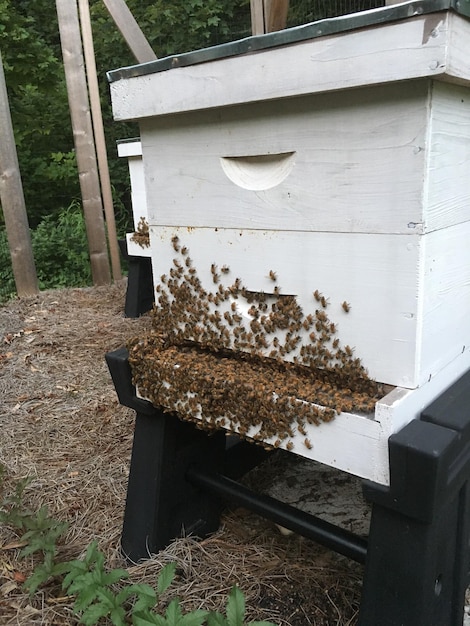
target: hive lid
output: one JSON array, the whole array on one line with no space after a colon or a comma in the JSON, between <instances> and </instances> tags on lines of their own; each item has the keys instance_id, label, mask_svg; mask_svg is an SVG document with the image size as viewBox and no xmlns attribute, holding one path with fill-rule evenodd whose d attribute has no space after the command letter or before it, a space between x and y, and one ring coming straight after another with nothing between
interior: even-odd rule
<instances>
[{"instance_id":1,"label":"hive lid","mask_svg":"<svg viewBox=\"0 0 470 626\"><path fill-rule=\"evenodd\" d=\"M224 44L177 55L173 55L154 61L113 70L107 73L108 81L113 82L123 79L165 71L175 68L193 65L295 43L307 40L385 23L404 20L415 16L444 11L451 10L463 16L470 18L470 0L414 0L407 2L321 20L295 27L263 35L249 37Z\"/></svg>"}]
</instances>

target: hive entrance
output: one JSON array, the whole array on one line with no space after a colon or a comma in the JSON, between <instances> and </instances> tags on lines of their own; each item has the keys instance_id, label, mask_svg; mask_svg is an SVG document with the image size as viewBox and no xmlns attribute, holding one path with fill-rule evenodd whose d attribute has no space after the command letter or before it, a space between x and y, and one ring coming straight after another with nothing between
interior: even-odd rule
<instances>
[{"instance_id":1,"label":"hive entrance","mask_svg":"<svg viewBox=\"0 0 470 626\"><path fill-rule=\"evenodd\" d=\"M275 271L268 271L273 287L271 294L249 291L244 287L240 278L232 279L229 267L212 264L210 270L212 289L204 288L186 248L175 236L171 242L176 254L172 266L156 286L157 300L153 315L153 331L147 337L134 339L128 345L134 381L141 395L166 411L175 412L183 419L194 420L203 428L224 428L278 447L283 441L288 449L292 448L291 438L300 434L307 449L311 444L309 427L333 419L336 413L349 412L372 413L377 399L381 396L381 386L369 379L365 369L351 347L341 345L337 326L327 315L328 299L316 289L312 294L312 313L304 314L294 295L282 295Z\"/></svg>"}]
</instances>

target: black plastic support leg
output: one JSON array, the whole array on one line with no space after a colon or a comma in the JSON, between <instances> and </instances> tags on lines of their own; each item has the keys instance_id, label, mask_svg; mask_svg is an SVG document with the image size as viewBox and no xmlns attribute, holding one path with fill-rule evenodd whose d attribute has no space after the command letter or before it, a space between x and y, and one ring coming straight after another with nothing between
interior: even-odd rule
<instances>
[{"instance_id":1,"label":"black plastic support leg","mask_svg":"<svg viewBox=\"0 0 470 626\"><path fill-rule=\"evenodd\" d=\"M468 569L470 529L469 492L470 468L470 375L466 374L423 412L420 420L415 420L391 437L389 443L391 480L389 489L368 482L364 486L365 497L373 503L371 523L361 606L358 626L462 626L465 592L468 582Z\"/></svg>"},{"instance_id":2,"label":"black plastic support leg","mask_svg":"<svg viewBox=\"0 0 470 626\"><path fill-rule=\"evenodd\" d=\"M123 348L105 355L119 397L120 403L136 410L136 420L121 544L124 555L130 560L135 562L161 549L183 533L204 536L218 528L220 520L221 504L217 499L194 486L186 478L187 468L195 463L209 471L220 471L223 464L226 437L222 431L213 435L197 429L193 424L181 421L175 416L156 409L147 401L137 398L135 388L132 384L127 350Z\"/></svg>"},{"instance_id":3,"label":"black plastic support leg","mask_svg":"<svg viewBox=\"0 0 470 626\"><path fill-rule=\"evenodd\" d=\"M136 410L137 414L122 540L123 551L131 559L136 561L161 548L185 531L202 536L218 528L220 511L219 498L227 498L282 523L360 561L365 558L366 564L358 626L462 626L465 591L469 581L470 523L470 373L466 374L424 411L419 419L411 422L389 440L390 470L390 487L368 482L364 484L364 495L372 504L372 516L368 543L355 537L286 507L274 499L258 496L235 483L226 476L237 477L262 459L262 453L246 454L248 445L227 437L221 432L211 435L156 409L149 403L136 397L125 348L105 355L121 403Z\"/></svg>"},{"instance_id":4,"label":"black plastic support leg","mask_svg":"<svg viewBox=\"0 0 470 626\"><path fill-rule=\"evenodd\" d=\"M186 470L194 463L203 464L208 471L217 471L223 460L225 436L220 432L211 437L188 423L182 422L172 415L168 415L156 410L153 415L137 413L121 544L125 556L134 562L144 558L168 545L175 538L187 533L202 537L218 529L220 521L221 505L217 499L195 487L186 480Z\"/></svg>"},{"instance_id":5,"label":"black plastic support leg","mask_svg":"<svg viewBox=\"0 0 470 626\"><path fill-rule=\"evenodd\" d=\"M127 251L127 244L126 240L119 240L120 249L122 256L128 261L128 279L125 302L125 316L131 318L137 318L152 308L154 303L154 291L151 259L147 257L142 257L130 256Z\"/></svg>"}]
</instances>

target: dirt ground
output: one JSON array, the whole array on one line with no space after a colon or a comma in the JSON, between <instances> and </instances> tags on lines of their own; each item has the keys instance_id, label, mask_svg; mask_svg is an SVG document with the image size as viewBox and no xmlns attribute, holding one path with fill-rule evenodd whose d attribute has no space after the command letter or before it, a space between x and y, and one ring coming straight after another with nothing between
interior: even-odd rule
<instances>
[{"instance_id":1,"label":"dirt ground","mask_svg":"<svg viewBox=\"0 0 470 626\"><path fill-rule=\"evenodd\" d=\"M120 537L133 433L133 411L119 405L104 359L105 352L116 349L150 325L146 316L136 320L123 317L125 282L109 287L51 291L24 300L15 300L0 309L0 463L5 469L0 491L0 504L21 477L33 477L24 495L24 506L34 510L46 504L51 515L70 524L60 547L60 558L69 559L81 556L92 539L96 539L110 567L128 567L120 555ZM361 591L362 567L297 535L285 536L271 523L240 509L226 510L219 531L202 541L192 537L177 539L166 550L128 568L133 581L153 584L164 564L176 561L178 574L169 597L179 596L185 610L199 608L223 610L230 588L236 583L245 594L249 619L268 619L281 626L343 626L355 624ZM0 529L0 625L59 625L79 623L72 611L73 598L64 596L56 580L46 585L30 598L20 584L35 566L32 558L20 559L15 530L6 526ZM298 460L286 453L256 469L255 482L274 494L280 489L288 501L308 510L318 494L314 480L333 486L342 480L345 491L356 488L343 479L319 474L314 478L304 461L301 472L306 491L292 489L297 479L287 477ZM321 508L329 504L328 489L319 500ZM286 482L281 489L275 479L281 472ZM355 530L353 516L344 522Z\"/></svg>"}]
</instances>

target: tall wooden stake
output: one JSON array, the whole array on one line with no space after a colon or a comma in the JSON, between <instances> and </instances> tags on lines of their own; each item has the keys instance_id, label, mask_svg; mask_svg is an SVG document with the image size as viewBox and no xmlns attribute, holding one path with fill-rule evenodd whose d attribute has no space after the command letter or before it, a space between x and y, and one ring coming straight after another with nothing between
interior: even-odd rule
<instances>
[{"instance_id":1,"label":"tall wooden stake","mask_svg":"<svg viewBox=\"0 0 470 626\"><path fill-rule=\"evenodd\" d=\"M257 35L272 32L286 28L288 10L289 6L289 0L250 0L252 28L252 34Z\"/></svg>"},{"instance_id":2,"label":"tall wooden stake","mask_svg":"<svg viewBox=\"0 0 470 626\"><path fill-rule=\"evenodd\" d=\"M114 280L118 280L122 278L120 262L120 254L117 237L113 202L104 131L95 58L92 32L88 0L79 0L79 10L88 85L94 134L95 139L102 196L106 220L106 224L111 261L112 272Z\"/></svg>"},{"instance_id":3,"label":"tall wooden stake","mask_svg":"<svg viewBox=\"0 0 470 626\"><path fill-rule=\"evenodd\" d=\"M38 283L32 248L28 221L13 131L2 59L0 51L0 199L3 211L12 262L12 267L18 296L22 297L38 293Z\"/></svg>"},{"instance_id":4,"label":"tall wooden stake","mask_svg":"<svg viewBox=\"0 0 470 626\"><path fill-rule=\"evenodd\" d=\"M83 59L77 0L56 0L56 5L68 96L83 204L93 280L95 285L110 284L111 278L100 188L88 97L86 77Z\"/></svg>"}]
</instances>

